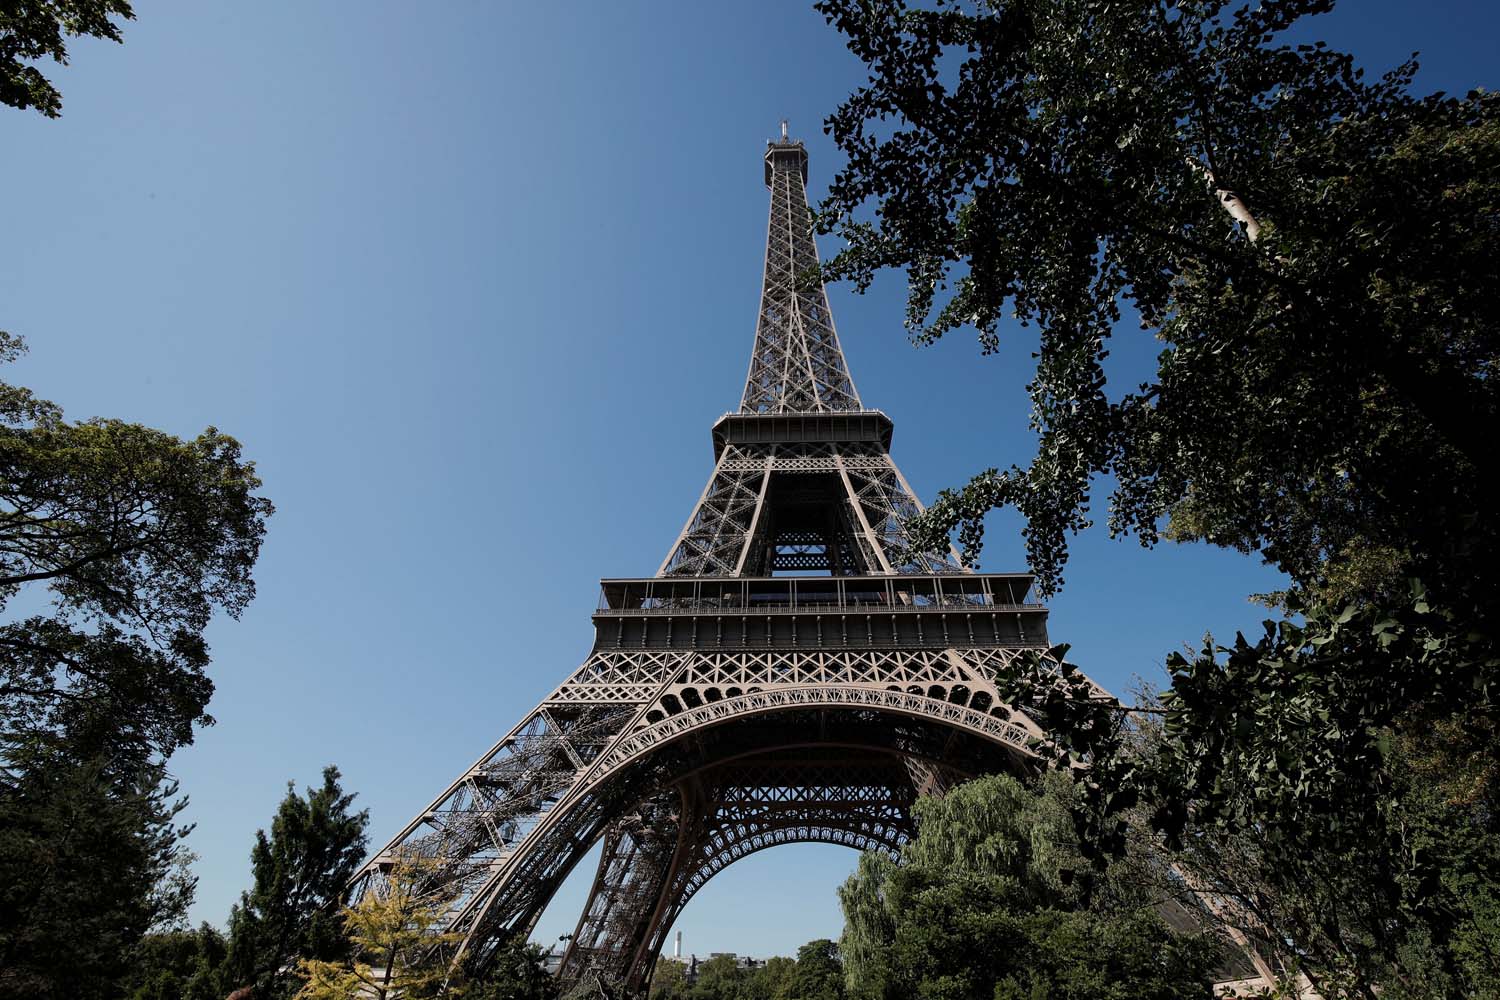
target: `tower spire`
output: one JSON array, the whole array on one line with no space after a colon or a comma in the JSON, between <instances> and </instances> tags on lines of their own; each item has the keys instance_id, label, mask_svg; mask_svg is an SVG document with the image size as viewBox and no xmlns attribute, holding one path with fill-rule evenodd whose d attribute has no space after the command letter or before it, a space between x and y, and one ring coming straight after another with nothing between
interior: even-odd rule
<instances>
[{"instance_id":1,"label":"tower spire","mask_svg":"<svg viewBox=\"0 0 1500 1000\"><path fill-rule=\"evenodd\" d=\"M787 121L781 121L781 140L769 142L765 158L765 179L771 195L763 285L755 341L740 411L761 413L859 411L862 407L839 342L823 284L819 276L819 258L813 238L805 185L808 158L803 143L787 139Z\"/></svg>"}]
</instances>

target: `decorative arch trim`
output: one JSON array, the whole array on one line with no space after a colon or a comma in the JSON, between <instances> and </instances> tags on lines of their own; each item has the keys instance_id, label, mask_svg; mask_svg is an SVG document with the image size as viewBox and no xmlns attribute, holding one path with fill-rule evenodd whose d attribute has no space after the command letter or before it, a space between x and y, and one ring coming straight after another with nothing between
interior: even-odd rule
<instances>
[{"instance_id":1,"label":"decorative arch trim","mask_svg":"<svg viewBox=\"0 0 1500 1000\"><path fill-rule=\"evenodd\" d=\"M1030 746L1033 736L1022 726L952 702L904 691L893 691L882 687L841 685L788 687L754 692L699 705L630 733L615 743L596 762L583 787L593 787L658 746L665 745L691 732L745 718L799 708L866 708L961 728L1027 756L1037 756Z\"/></svg>"}]
</instances>

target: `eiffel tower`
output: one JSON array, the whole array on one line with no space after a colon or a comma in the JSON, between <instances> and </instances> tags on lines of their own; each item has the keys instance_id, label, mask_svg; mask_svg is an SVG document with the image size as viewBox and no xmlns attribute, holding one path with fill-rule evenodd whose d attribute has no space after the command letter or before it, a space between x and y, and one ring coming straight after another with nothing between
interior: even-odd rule
<instances>
[{"instance_id":1,"label":"eiffel tower","mask_svg":"<svg viewBox=\"0 0 1500 1000\"><path fill-rule=\"evenodd\" d=\"M528 933L579 859L603 842L597 875L558 974L567 981L596 974L629 994L643 993L674 921L697 890L736 860L777 845L809 841L894 852L914 833L909 809L916 797L983 773L1027 771L1040 728L998 697L993 677L1023 650L1048 646L1045 607L1027 600L1031 575L970 573L953 554L917 551L906 528L922 507L891 457L892 420L862 403L849 373L821 282L805 189L808 159L803 143L787 139L784 122L780 141L769 141L763 164L770 201L764 275L754 346L740 407L712 425L715 465L706 487L654 577L603 580L592 650L584 664L444 790L367 863L354 883L354 897L379 884L400 859L417 859L424 887L449 903L441 924L460 943L449 957L481 972L511 935Z\"/></svg>"}]
</instances>

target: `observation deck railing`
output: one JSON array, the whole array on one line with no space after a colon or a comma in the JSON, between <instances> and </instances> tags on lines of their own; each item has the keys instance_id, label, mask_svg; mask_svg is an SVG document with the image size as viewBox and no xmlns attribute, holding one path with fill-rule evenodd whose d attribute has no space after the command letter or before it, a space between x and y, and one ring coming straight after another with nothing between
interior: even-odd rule
<instances>
[{"instance_id":1,"label":"observation deck railing","mask_svg":"<svg viewBox=\"0 0 1500 1000\"><path fill-rule=\"evenodd\" d=\"M1033 579L1029 574L909 575L905 576L789 577L748 578L730 577L667 577L602 580L598 612L609 616L672 614L871 611L891 612L972 611L1044 611L1044 605L1026 600Z\"/></svg>"}]
</instances>

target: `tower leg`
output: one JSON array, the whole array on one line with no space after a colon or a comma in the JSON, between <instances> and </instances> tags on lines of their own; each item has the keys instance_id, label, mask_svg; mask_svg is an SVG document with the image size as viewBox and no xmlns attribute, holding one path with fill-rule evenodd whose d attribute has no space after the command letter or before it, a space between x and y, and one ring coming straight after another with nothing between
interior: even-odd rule
<instances>
[{"instance_id":1,"label":"tower leg","mask_svg":"<svg viewBox=\"0 0 1500 1000\"><path fill-rule=\"evenodd\" d=\"M629 995L644 994L669 931L691 897L717 872L750 853L789 842L822 842L895 853L910 834L909 808L917 793L912 776L945 769L892 754L804 751L762 754L711 767L676 784L671 797L661 796L644 803L609 828L591 895L559 971L564 981L575 982L594 974Z\"/></svg>"},{"instance_id":2,"label":"tower leg","mask_svg":"<svg viewBox=\"0 0 1500 1000\"><path fill-rule=\"evenodd\" d=\"M674 788L639 803L637 807L611 824L605 834L598 870L587 902L561 962L558 975L566 982L574 982L592 973L615 985L624 985L640 955L642 942L648 937L651 918L657 910L682 842L681 818L685 813L679 790Z\"/></svg>"}]
</instances>

